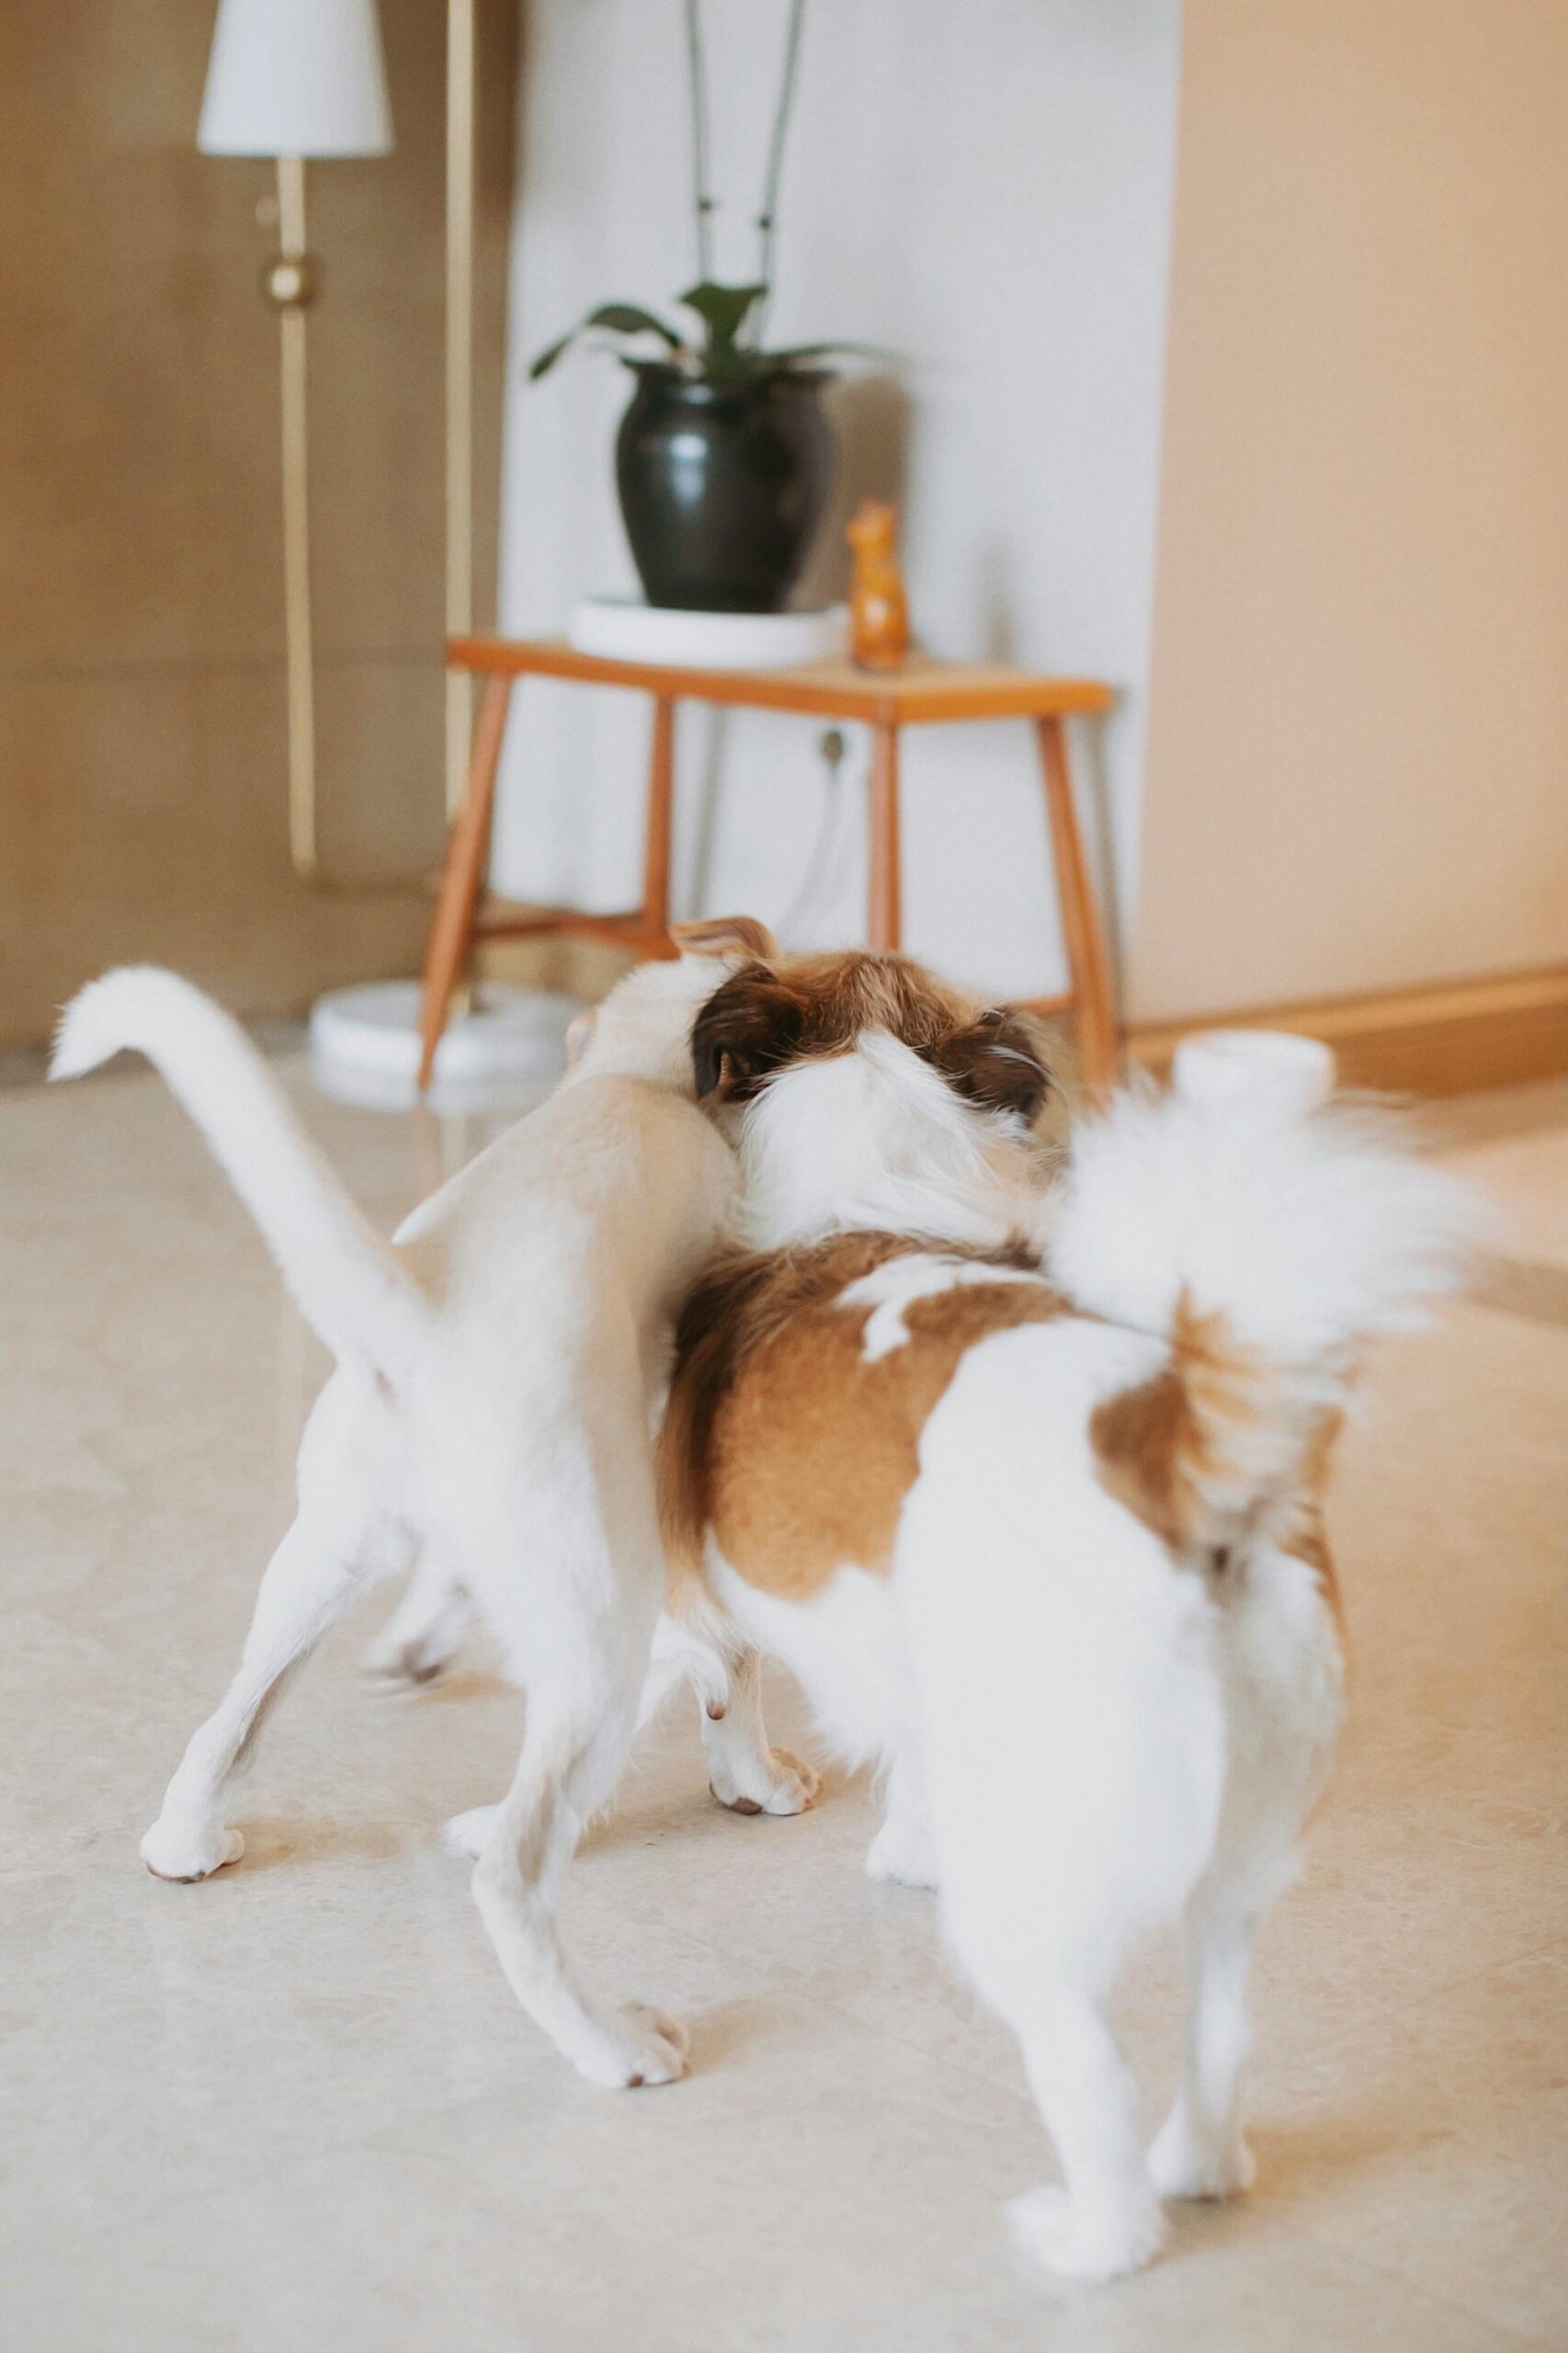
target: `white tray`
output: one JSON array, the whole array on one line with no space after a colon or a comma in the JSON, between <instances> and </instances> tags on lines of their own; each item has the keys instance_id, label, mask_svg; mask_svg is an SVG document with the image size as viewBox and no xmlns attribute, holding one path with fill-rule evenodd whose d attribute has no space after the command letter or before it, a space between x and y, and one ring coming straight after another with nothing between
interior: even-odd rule
<instances>
[{"instance_id":1,"label":"white tray","mask_svg":"<svg viewBox=\"0 0 1568 2353\"><path fill-rule=\"evenodd\" d=\"M591 597L580 601L571 615L566 634L574 649L602 657L682 667L721 670L774 669L840 658L848 652L848 608L841 605L809 613L737 614L651 607L631 597Z\"/></svg>"}]
</instances>

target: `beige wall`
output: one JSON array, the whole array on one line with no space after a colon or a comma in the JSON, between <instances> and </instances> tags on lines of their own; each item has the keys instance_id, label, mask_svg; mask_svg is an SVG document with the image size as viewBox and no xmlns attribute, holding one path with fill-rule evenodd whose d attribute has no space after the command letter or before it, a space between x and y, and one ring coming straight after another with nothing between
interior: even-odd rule
<instances>
[{"instance_id":1,"label":"beige wall","mask_svg":"<svg viewBox=\"0 0 1568 2353\"><path fill-rule=\"evenodd\" d=\"M109 960L146 956L175 962L245 1010L298 1008L333 982L410 966L426 920L418 901L332 902L295 882L286 859L276 330L256 282L270 238L256 219L271 167L198 156L193 142L213 9L191 0L7 0L0 14L0 216L7 225L0 307L0 1042L40 1036L62 996ZM381 0L398 145L389 161L323 165L311 172L312 244L324 258L324 294L312 324L312 481L324 853L332 865L389 872L433 855L441 835L443 10L429 0ZM485 449L495 444L514 61L510 0L485 0L482 342ZM494 550L481 538L481 579L493 576Z\"/></svg>"},{"instance_id":2,"label":"beige wall","mask_svg":"<svg viewBox=\"0 0 1568 2353\"><path fill-rule=\"evenodd\" d=\"M1568 10L1550 0L1187 0L1142 891L1131 971L1131 1010L1144 1019L1504 971L1563 953L1567 604L1564 152Z\"/></svg>"}]
</instances>

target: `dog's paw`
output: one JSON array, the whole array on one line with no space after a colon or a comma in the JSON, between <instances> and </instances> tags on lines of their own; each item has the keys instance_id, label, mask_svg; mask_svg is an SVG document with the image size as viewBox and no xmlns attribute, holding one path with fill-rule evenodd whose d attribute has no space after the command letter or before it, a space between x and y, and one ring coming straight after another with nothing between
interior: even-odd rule
<instances>
[{"instance_id":1,"label":"dog's paw","mask_svg":"<svg viewBox=\"0 0 1568 2353\"><path fill-rule=\"evenodd\" d=\"M490 1836L500 1811L499 1804L487 1804L470 1809L449 1819L442 1827L442 1842L453 1854L477 1861Z\"/></svg>"},{"instance_id":2,"label":"dog's paw","mask_svg":"<svg viewBox=\"0 0 1568 2353\"><path fill-rule=\"evenodd\" d=\"M432 1637L389 1640L382 1636L368 1647L360 1659L360 1678L373 1689L395 1693L421 1688L437 1679L451 1663L456 1645L441 1645Z\"/></svg>"},{"instance_id":3,"label":"dog's paw","mask_svg":"<svg viewBox=\"0 0 1568 2353\"><path fill-rule=\"evenodd\" d=\"M1157 2252L1165 2237L1165 2216L1153 2193L1112 2203L1074 2200L1063 2188L1040 2188L1011 2200L1006 2210L1009 2230L1016 2245L1033 2260L1060 2279L1096 2284L1127 2275L1144 2266Z\"/></svg>"},{"instance_id":4,"label":"dog's paw","mask_svg":"<svg viewBox=\"0 0 1568 2353\"><path fill-rule=\"evenodd\" d=\"M141 1857L150 1872L163 1880L176 1882L198 1881L239 1860L245 1850L243 1835L220 1822L193 1824L187 1822L167 1821L161 1816L143 1836L140 1845Z\"/></svg>"},{"instance_id":5,"label":"dog's paw","mask_svg":"<svg viewBox=\"0 0 1568 2353\"><path fill-rule=\"evenodd\" d=\"M936 1857L928 1834L923 1825L913 1828L904 1822L884 1821L873 1840L865 1859L865 1872L871 1880L926 1891L935 1891L939 1884Z\"/></svg>"},{"instance_id":6,"label":"dog's paw","mask_svg":"<svg viewBox=\"0 0 1568 2353\"><path fill-rule=\"evenodd\" d=\"M722 1806L744 1814L794 1815L808 1810L821 1791L820 1776L807 1764L784 1749L771 1748L764 1760L747 1760L740 1769L722 1758L714 1762L710 1777L710 1790Z\"/></svg>"},{"instance_id":7,"label":"dog's paw","mask_svg":"<svg viewBox=\"0 0 1568 2353\"><path fill-rule=\"evenodd\" d=\"M650 2005L634 2001L605 2021L590 2043L574 2054L579 2073L601 2088L622 2089L658 2086L678 2081L687 2071L687 2036L681 2025Z\"/></svg>"},{"instance_id":8,"label":"dog's paw","mask_svg":"<svg viewBox=\"0 0 1568 2353\"><path fill-rule=\"evenodd\" d=\"M1244 2193L1256 2179L1256 2163L1244 2136L1237 2131L1228 2144L1206 2145L1193 2132L1184 2106L1178 2100L1151 2145L1148 2160L1151 2178L1162 2198L1185 2200L1223 2200Z\"/></svg>"}]
</instances>

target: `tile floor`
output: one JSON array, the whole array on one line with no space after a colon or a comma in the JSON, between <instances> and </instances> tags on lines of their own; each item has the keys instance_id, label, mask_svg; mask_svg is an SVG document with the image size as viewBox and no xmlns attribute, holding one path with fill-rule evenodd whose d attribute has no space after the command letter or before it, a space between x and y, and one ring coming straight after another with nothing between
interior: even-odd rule
<instances>
[{"instance_id":1,"label":"tile floor","mask_svg":"<svg viewBox=\"0 0 1568 2353\"><path fill-rule=\"evenodd\" d=\"M0 1094L0 2345L8 2353L1494 2353L1565 2345L1562 1588L1568 1107L1553 1093L1466 1108L1449 1156L1498 1193L1509 1222L1479 1303L1384 1355L1333 1510L1356 1641L1356 1717L1341 1777L1264 1952L1255 2100L1261 2183L1240 2209L1179 2215L1166 2259L1121 2289L1055 2295L1009 2255L1000 2204L1051 2168L1010 2046L944 1973L926 1898L864 1881L868 1792L838 1780L803 1820L744 1821L711 1806L685 1717L657 1733L574 1878L569 1932L600 1983L659 1999L690 2022L695 2072L678 2089L616 2098L580 2085L514 2010L437 1825L505 1783L517 1709L480 1656L412 1700L374 1699L355 1677L364 1624L337 1639L282 1712L243 1804L245 1864L197 1889L153 1883L134 1851L185 1737L229 1673L262 1560L286 1518L293 1440L320 1368L240 1211L158 1084L135 1071L62 1091ZM385 1221L483 1141L478 1125L354 1113L306 1096L311 1124ZM1172 1964L1156 1951L1127 1989L1126 2030L1156 2097L1172 2068ZM780 1735L811 1745L784 1689L773 1705Z\"/></svg>"}]
</instances>

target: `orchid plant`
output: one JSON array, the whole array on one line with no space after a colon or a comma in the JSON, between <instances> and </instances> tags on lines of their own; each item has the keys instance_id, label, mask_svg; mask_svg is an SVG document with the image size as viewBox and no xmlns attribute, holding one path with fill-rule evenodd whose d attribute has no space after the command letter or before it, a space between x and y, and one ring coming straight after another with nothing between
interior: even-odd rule
<instances>
[{"instance_id":1,"label":"orchid plant","mask_svg":"<svg viewBox=\"0 0 1568 2353\"><path fill-rule=\"evenodd\" d=\"M753 283L726 285L711 276L711 223L718 204L709 189L706 79L702 52L699 0L684 0L692 123L693 193L699 278L677 301L695 324L675 324L639 304L618 301L602 304L539 353L529 368L530 381L541 379L579 338L595 334L608 335L628 366L665 365L694 381L734 388L813 365L832 356L864 350L864 347L833 342L769 349L761 343L763 320L771 288L773 242L782 164L797 78L805 0L792 0L761 210L754 221L759 241L759 266Z\"/></svg>"}]
</instances>

